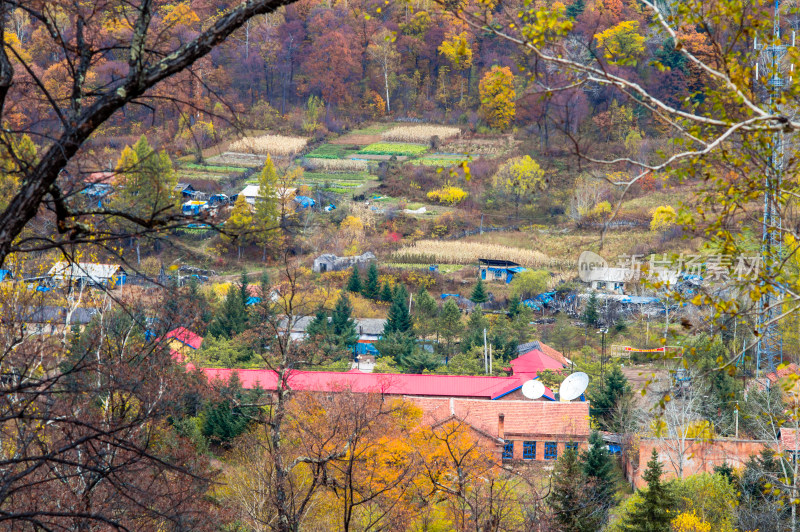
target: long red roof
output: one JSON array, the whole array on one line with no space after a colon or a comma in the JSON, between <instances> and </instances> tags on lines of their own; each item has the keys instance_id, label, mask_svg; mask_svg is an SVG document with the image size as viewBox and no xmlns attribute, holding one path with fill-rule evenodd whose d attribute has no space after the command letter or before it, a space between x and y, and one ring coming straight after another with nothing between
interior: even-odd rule
<instances>
[{"instance_id":1,"label":"long red roof","mask_svg":"<svg viewBox=\"0 0 800 532\"><path fill-rule=\"evenodd\" d=\"M433 375L406 374L378 374L374 373L307 371L294 370L290 374L288 380L289 387L295 390L310 391L325 391L350 390L354 392L369 392L396 395L410 395L496 399L516 390L522 386L523 380L516 377ZM271 370L257 369L202 368L209 380L217 379L227 380L236 372L244 388L251 388L257 385L265 389L276 389L277 373Z\"/></svg>"}]
</instances>

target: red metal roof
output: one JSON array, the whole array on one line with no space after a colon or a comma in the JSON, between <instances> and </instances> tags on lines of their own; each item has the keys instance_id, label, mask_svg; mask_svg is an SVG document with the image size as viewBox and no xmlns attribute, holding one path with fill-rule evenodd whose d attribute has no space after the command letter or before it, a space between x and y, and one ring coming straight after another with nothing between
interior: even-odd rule
<instances>
[{"instance_id":1,"label":"red metal roof","mask_svg":"<svg viewBox=\"0 0 800 532\"><path fill-rule=\"evenodd\" d=\"M800 374L800 368L795 363L791 363L775 372L773 372L766 374L766 378L772 383L774 383L783 378L791 374Z\"/></svg>"},{"instance_id":2,"label":"red metal roof","mask_svg":"<svg viewBox=\"0 0 800 532\"><path fill-rule=\"evenodd\" d=\"M556 402L523 400L491 401L456 398L452 399L429 397L408 397L407 399L421 408L426 422L433 425L454 417L494 437L499 437L499 415L504 414L504 437L515 436L570 437L585 439L590 433L588 402Z\"/></svg>"},{"instance_id":3,"label":"red metal roof","mask_svg":"<svg viewBox=\"0 0 800 532\"><path fill-rule=\"evenodd\" d=\"M510 364L513 369L514 375L523 374L536 374L541 371L547 369L560 371L565 367L562 363L546 355L538 349L534 349L510 361Z\"/></svg>"},{"instance_id":4,"label":"red metal roof","mask_svg":"<svg viewBox=\"0 0 800 532\"><path fill-rule=\"evenodd\" d=\"M563 354L550 346L543 343L544 342L539 341L539 345L540 351L549 357L560 363L565 366L569 366L570 362Z\"/></svg>"},{"instance_id":5,"label":"red metal roof","mask_svg":"<svg viewBox=\"0 0 800 532\"><path fill-rule=\"evenodd\" d=\"M466 376L403 374L384 374L353 372L327 372L301 371L297 370L290 373L288 380L289 387L296 390L311 391L333 391L346 389L356 392L369 392L396 395L412 395L496 399L521 387L522 381L516 377ZM238 375L243 387L252 388L257 384L266 389L276 389L277 375L273 370L253 369L241 369L204 368L203 370L210 380L217 379L228 380L235 371Z\"/></svg>"},{"instance_id":6,"label":"red metal roof","mask_svg":"<svg viewBox=\"0 0 800 532\"><path fill-rule=\"evenodd\" d=\"M88 175L85 180L86 183L95 184L109 184L114 185L118 180L118 176L116 172L95 172Z\"/></svg>"},{"instance_id":7,"label":"red metal roof","mask_svg":"<svg viewBox=\"0 0 800 532\"><path fill-rule=\"evenodd\" d=\"M199 349L203 341L204 338L183 327L178 327L165 335L163 339L174 339L194 349Z\"/></svg>"}]
</instances>

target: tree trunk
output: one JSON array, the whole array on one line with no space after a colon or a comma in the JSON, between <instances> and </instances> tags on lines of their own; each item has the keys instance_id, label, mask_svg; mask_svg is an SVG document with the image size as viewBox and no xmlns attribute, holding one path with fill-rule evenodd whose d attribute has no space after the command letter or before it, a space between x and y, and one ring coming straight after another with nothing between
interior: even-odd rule
<instances>
[{"instance_id":1,"label":"tree trunk","mask_svg":"<svg viewBox=\"0 0 800 532\"><path fill-rule=\"evenodd\" d=\"M388 75L388 65L385 61L384 66L384 79L385 83L386 103L386 107L387 113L391 113L390 100L389 92Z\"/></svg>"}]
</instances>

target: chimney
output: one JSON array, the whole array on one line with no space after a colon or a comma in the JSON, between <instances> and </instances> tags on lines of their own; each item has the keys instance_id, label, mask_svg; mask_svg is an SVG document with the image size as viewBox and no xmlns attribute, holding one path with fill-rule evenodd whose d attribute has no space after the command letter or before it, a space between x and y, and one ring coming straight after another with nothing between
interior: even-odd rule
<instances>
[{"instance_id":1,"label":"chimney","mask_svg":"<svg viewBox=\"0 0 800 532\"><path fill-rule=\"evenodd\" d=\"M504 414L500 412L498 422L498 437L503 440L505 435L504 430Z\"/></svg>"}]
</instances>

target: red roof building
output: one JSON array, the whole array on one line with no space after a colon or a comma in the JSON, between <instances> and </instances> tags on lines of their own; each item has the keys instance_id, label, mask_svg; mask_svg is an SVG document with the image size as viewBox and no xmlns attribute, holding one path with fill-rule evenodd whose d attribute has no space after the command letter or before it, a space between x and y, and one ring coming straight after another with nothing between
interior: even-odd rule
<instances>
[{"instance_id":1,"label":"red roof building","mask_svg":"<svg viewBox=\"0 0 800 532\"><path fill-rule=\"evenodd\" d=\"M183 327L179 327L167 333L163 338L165 340L174 340L190 348L195 350L200 348L204 338Z\"/></svg>"},{"instance_id":2,"label":"red roof building","mask_svg":"<svg viewBox=\"0 0 800 532\"><path fill-rule=\"evenodd\" d=\"M520 390L525 379L514 377L434 375L404 374L384 374L357 372L296 371L291 372L288 378L288 386L294 390L324 392L342 390L365 393L380 393L389 395L473 398L487 400L522 398ZM276 389L277 373L271 370L252 369L203 368L210 381L216 379L227 380L236 372L243 387L251 388L257 385L267 390ZM550 390L547 399L553 400L553 394Z\"/></svg>"},{"instance_id":3,"label":"red roof building","mask_svg":"<svg viewBox=\"0 0 800 532\"><path fill-rule=\"evenodd\" d=\"M88 175L84 181L85 183L90 184L104 184L113 185L117 184L118 178L118 174L115 172L109 172L94 172Z\"/></svg>"},{"instance_id":4,"label":"red roof building","mask_svg":"<svg viewBox=\"0 0 800 532\"><path fill-rule=\"evenodd\" d=\"M558 402L523 400L491 401L455 398L405 397L423 410L423 421L433 427L451 421L463 422L468 425L487 441L495 443L504 460L520 460L525 461L554 460L570 445L575 444L579 447L587 441L590 433L588 402Z\"/></svg>"}]
</instances>

